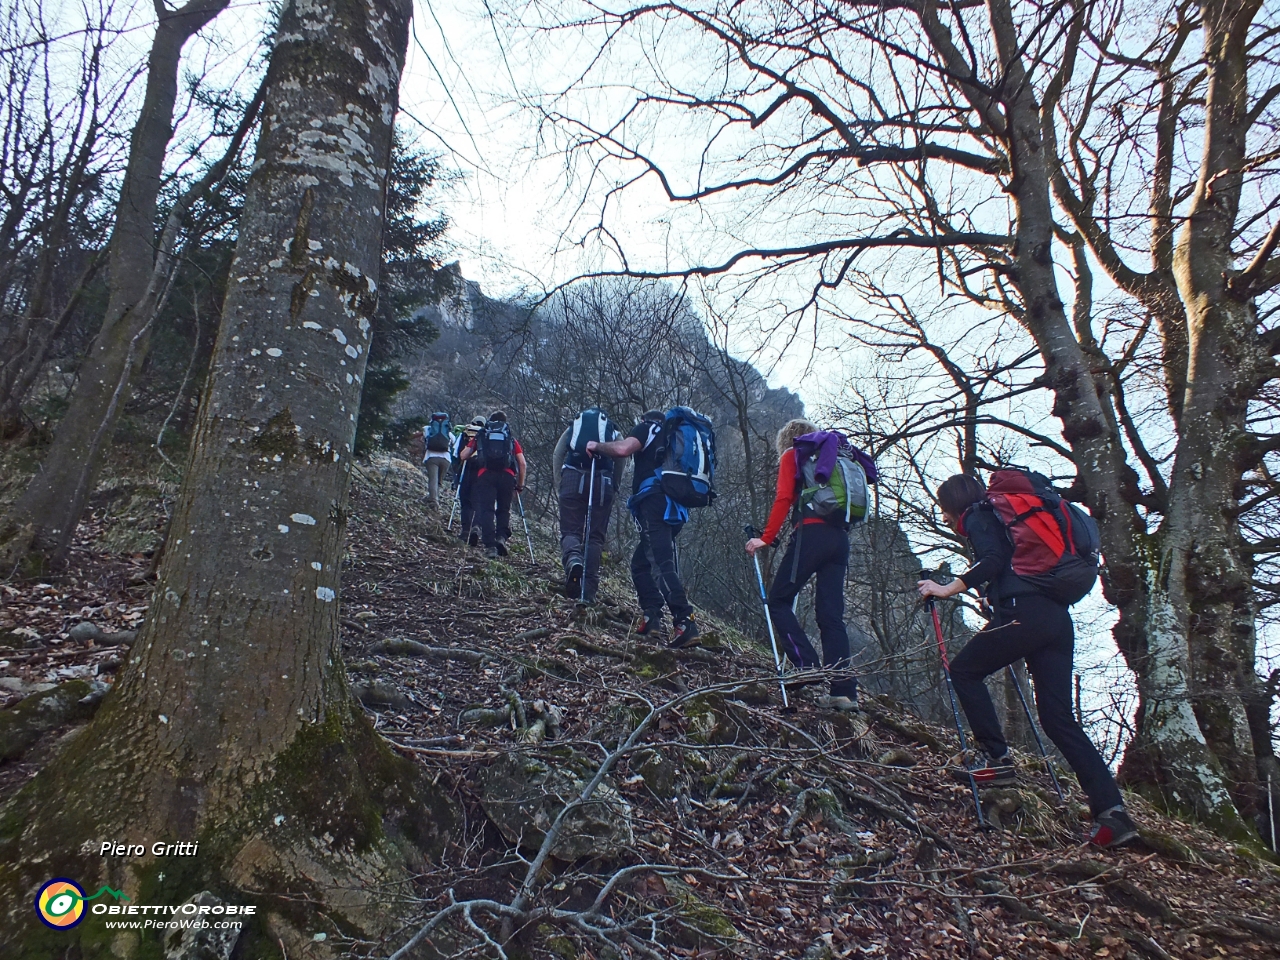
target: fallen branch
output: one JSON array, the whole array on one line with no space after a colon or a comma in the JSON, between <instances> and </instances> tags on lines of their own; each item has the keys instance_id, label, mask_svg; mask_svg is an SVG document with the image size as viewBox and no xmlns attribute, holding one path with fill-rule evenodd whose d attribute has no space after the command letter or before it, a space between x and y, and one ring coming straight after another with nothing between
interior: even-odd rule
<instances>
[{"instance_id":1,"label":"fallen branch","mask_svg":"<svg viewBox=\"0 0 1280 960\"><path fill-rule=\"evenodd\" d=\"M376 643L369 648L369 652L373 654L408 656L418 656L449 661L452 660L478 664L492 658L492 655L478 650L462 648L446 648L432 647L413 640L401 638L393 638Z\"/></svg>"}]
</instances>

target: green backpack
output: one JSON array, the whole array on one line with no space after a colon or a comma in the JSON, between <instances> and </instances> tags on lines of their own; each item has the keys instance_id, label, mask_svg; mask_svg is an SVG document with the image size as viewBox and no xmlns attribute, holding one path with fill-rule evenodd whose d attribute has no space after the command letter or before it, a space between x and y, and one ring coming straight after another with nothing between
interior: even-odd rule
<instances>
[{"instance_id":1,"label":"green backpack","mask_svg":"<svg viewBox=\"0 0 1280 960\"><path fill-rule=\"evenodd\" d=\"M826 483L819 483L815 475L816 458L811 456L801 466L802 486L798 502L801 519L818 518L846 528L865 522L868 511L868 482L864 467L842 451L838 456L830 477Z\"/></svg>"}]
</instances>

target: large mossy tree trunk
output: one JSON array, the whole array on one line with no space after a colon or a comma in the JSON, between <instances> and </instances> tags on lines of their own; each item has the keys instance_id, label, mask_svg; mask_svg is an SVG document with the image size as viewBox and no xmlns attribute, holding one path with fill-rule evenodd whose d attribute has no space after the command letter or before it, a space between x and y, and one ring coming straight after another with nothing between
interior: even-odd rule
<instances>
[{"instance_id":1,"label":"large mossy tree trunk","mask_svg":"<svg viewBox=\"0 0 1280 960\"><path fill-rule=\"evenodd\" d=\"M153 955L137 934L109 936L98 917L68 933L40 930L30 905L37 886L52 875L121 888L137 903L178 903L204 888L229 901L262 905L248 957L270 956L282 940L290 958L325 954L312 931L377 937L389 928L388 891L422 865L449 826L450 810L412 764L392 756L363 717L346 684L338 642L338 585L356 419L374 309L392 129L411 10L408 0L363 0L323 3L295 0L283 13L269 69L262 129L210 376L153 603L126 672L94 721L7 805L0 819L0 886L7 915L0 936L32 957L59 955L77 937L84 957ZM137 843L199 841L198 857L99 858L96 845L106 839Z\"/></svg>"},{"instance_id":2,"label":"large mossy tree trunk","mask_svg":"<svg viewBox=\"0 0 1280 960\"><path fill-rule=\"evenodd\" d=\"M1245 180L1249 104L1246 42L1249 26L1261 7L1260 0L1201 4L1207 77L1203 152L1197 185L1174 251L1174 274L1187 319L1188 363L1180 441L1173 469L1168 525L1181 536L1173 545L1169 589L1185 595L1191 659L1192 699L1205 740L1228 773L1228 786L1239 810L1247 816L1265 810L1265 782L1276 766L1270 732L1250 728L1249 707L1259 699L1252 555L1240 531L1238 482L1255 464L1255 445L1247 423L1250 403L1264 384L1275 375L1275 363L1259 337L1257 312L1250 291L1233 289L1241 195Z\"/></svg>"},{"instance_id":3,"label":"large mossy tree trunk","mask_svg":"<svg viewBox=\"0 0 1280 960\"><path fill-rule=\"evenodd\" d=\"M167 277L156 277L157 207L167 151L172 135L182 49L185 43L226 8L230 0L191 0L175 11L156 0L157 24L147 63L147 80L140 113L132 132L129 153L107 251L109 290L103 322L82 364L66 411L39 469L0 527L0 567L7 571L24 564L33 572L64 558L100 470L102 454L111 441L133 377L145 359L153 322Z\"/></svg>"}]
</instances>

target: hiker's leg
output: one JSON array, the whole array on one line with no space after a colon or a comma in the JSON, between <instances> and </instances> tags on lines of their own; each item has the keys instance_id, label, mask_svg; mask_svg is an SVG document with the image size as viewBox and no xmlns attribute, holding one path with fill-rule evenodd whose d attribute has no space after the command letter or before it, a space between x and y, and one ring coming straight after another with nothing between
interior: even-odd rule
<instances>
[{"instance_id":1,"label":"hiker's leg","mask_svg":"<svg viewBox=\"0 0 1280 960\"><path fill-rule=\"evenodd\" d=\"M680 527L667 523L664 518L666 509L665 497L655 495L642 502L641 511L648 523L650 551L657 569L661 590L674 623L679 623L692 615L693 611L679 577L675 543Z\"/></svg>"},{"instance_id":2,"label":"hiker's leg","mask_svg":"<svg viewBox=\"0 0 1280 960\"><path fill-rule=\"evenodd\" d=\"M1024 657L1041 646L1041 635L1039 629L1018 618L1018 611L1012 607L1002 607L999 620L1002 626L990 625L977 633L951 662L951 672L955 691L975 738L986 753L993 758L1001 757L1008 747L984 678Z\"/></svg>"},{"instance_id":3,"label":"hiker's leg","mask_svg":"<svg viewBox=\"0 0 1280 960\"><path fill-rule=\"evenodd\" d=\"M797 539L793 533L782 559L776 569L775 576L768 593L768 606L777 641L789 660L800 669L816 669L821 665L821 659L807 637L793 609L794 600L814 570L807 567L803 556L797 566L796 559ZM793 569L797 575L792 579Z\"/></svg>"},{"instance_id":4,"label":"hiker's leg","mask_svg":"<svg viewBox=\"0 0 1280 960\"><path fill-rule=\"evenodd\" d=\"M842 671L847 675L831 682L831 696L856 697L857 682L851 671L850 642L844 619L845 599L844 589L849 555L849 537L847 532L834 526L814 524L806 534L805 550L814 549L814 561L819 563L815 575L815 617L820 633L824 667Z\"/></svg>"},{"instance_id":5,"label":"hiker's leg","mask_svg":"<svg viewBox=\"0 0 1280 960\"><path fill-rule=\"evenodd\" d=\"M495 538L501 538L504 542L511 537L510 517L516 479L513 475L505 471L497 471L494 476L495 500Z\"/></svg>"},{"instance_id":6,"label":"hiker's leg","mask_svg":"<svg viewBox=\"0 0 1280 960\"><path fill-rule=\"evenodd\" d=\"M567 576L572 562L582 562L584 550L582 540L587 508L582 472L565 467L561 472L559 491L559 511L562 563Z\"/></svg>"},{"instance_id":7,"label":"hiker's leg","mask_svg":"<svg viewBox=\"0 0 1280 960\"><path fill-rule=\"evenodd\" d=\"M1081 787L1089 798L1091 811L1094 816L1123 802L1116 783L1099 751L1075 719L1072 709L1072 677L1074 634L1068 609L1045 598L1026 598L1023 615L1041 630L1045 639L1044 645L1026 657L1028 669L1033 679L1037 711L1043 731L1057 746L1079 780ZM1024 599L1019 597L1019 607L1024 605Z\"/></svg>"},{"instance_id":8,"label":"hiker's leg","mask_svg":"<svg viewBox=\"0 0 1280 960\"><path fill-rule=\"evenodd\" d=\"M460 537L465 541L469 539L472 528L476 524L475 505L475 488L474 465L468 469L460 482L458 490L460 511Z\"/></svg>"},{"instance_id":9,"label":"hiker's leg","mask_svg":"<svg viewBox=\"0 0 1280 960\"><path fill-rule=\"evenodd\" d=\"M638 534L638 543L631 560L630 569L639 605L645 613L660 613L664 606L665 601L654 574L655 564L650 546L648 524L637 515L636 522Z\"/></svg>"},{"instance_id":10,"label":"hiker's leg","mask_svg":"<svg viewBox=\"0 0 1280 960\"><path fill-rule=\"evenodd\" d=\"M599 586L599 574L611 513L613 500L611 484L605 484L601 489L598 478L597 484L596 497L591 509L591 524L585 562L585 596L588 601L594 600Z\"/></svg>"},{"instance_id":11,"label":"hiker's leg","mask_svg":"<svg viewBox=\"0 0 1280 960\"><path fill-rule=\"evenodd\" d=\"M449 464L449 460L442 458L435 458L432 463L434 464L432 498L439 505L447 487L446 477Z\"/></svg>"},{"instance_id":12,"label":"hiker's leg","mask_svg":"<svg viewBox=\"0 0 1280 960\"><path fill-rule=\"evenodd\" d=\"M475 512L475 522L479 526L483 542L486 547L493 547L496 541L495 524L495 508L497 489L494 479L498 472L487 470L477 476L473 490L473 501Z\"/></svg>"},{"instance_id":13,"label":"hiker's leg","mask_svg":"<svg viewBox=\"0 0 1280 960\"><path fill-rule=\"evenodd\" d=\"M439 465L440 461L434 458L428 458L426 462L426 471L428 483L428 499L434 504L438 504L439 492Z\"/></svg>"}]
</instances>

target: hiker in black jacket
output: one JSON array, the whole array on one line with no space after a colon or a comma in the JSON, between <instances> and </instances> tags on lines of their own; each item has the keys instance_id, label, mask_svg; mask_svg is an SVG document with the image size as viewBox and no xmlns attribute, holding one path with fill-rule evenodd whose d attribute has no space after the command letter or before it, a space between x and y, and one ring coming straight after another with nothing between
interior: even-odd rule
<instances>
[{"instance_id":1,"label":"hiker in black jacket","mask_svg":"<svg viewBox=\"0 0 1280 960\"><path fill-rule=\"evenodd\" d=\"M955 691L983 754L970 772L979 784L1008 783L1016 777L985 678L1023 658L1034 681L1037 710L1042 727L1075 772L1088 799L1094 820L1088 840L1101 848L1122 844L1138 835L1136 827L1125 810L1119 789L1103 758L1072 714L1071 690L1074 631L1068 607L1045 596L1036 586L1014 574L1011 565L1014 548L1001 520L986 502L987 491L979 481L968 475L954 475L939 486L936 496L947 524L969 540L976 559L970 569L945 586L929 579L917 582L921 597L949 598L971 588L979 588L988 601L995 616L950 663Z\"/></svg>"},{"instance_id":2,"label":"hiker in black jacket","mask_svg":"<svg viewBox=\"0 0 1280 960\"><path fill-rule=\"evenodd\" d=\"M675 650L695 645L698 631L693 615L694 611L680 578L676 541L689 512L674 503L659 490L637 500L642 484L660 469L665 455L664 413L652 410L647 412L626 437L606 443L590 442L587 446L587 452L618 458L634 456L631 506L640 539L631 561L631 574L643 614L635 631L653 641L664 640L663 619L664 605L670 610L673 622L673 635L667 646Z\"/></svg>"},{"instance_id":3,"label":"hiker in black jacket","mask_svg":"<svg viewBox=\"0 0 1280 960\"><path fill-rule=\"evenodd\" d=\"M476 416L462 431L455 440L453 455L456 462L456 472L455 487L460 510L460 539L474 547L478 545L480 536L480 527L476 521L473 494L478 464L474 463L469 465L461 459L462 452L473 443L477 435L484 427L487 419L483 416Z\"/></svg>"}]
</instances>

